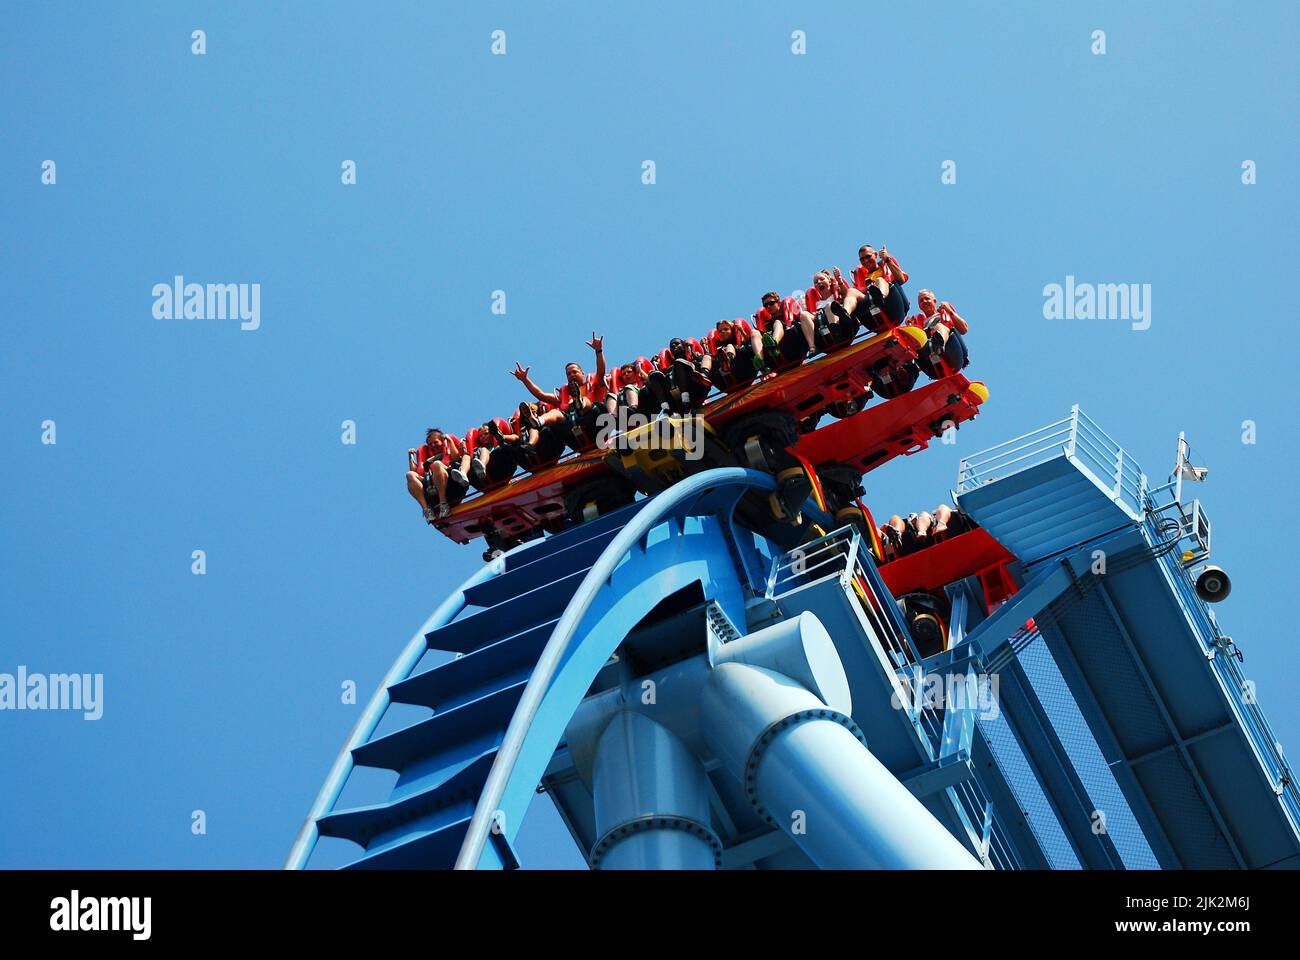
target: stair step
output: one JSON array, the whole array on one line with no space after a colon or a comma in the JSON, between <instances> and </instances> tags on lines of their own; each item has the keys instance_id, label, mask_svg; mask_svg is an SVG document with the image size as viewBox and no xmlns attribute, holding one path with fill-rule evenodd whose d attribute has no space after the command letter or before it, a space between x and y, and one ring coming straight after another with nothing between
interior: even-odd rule
<instances>
[{"instance_id":1,"label":"stair step","mask_svg":"<svg viewBox=\"0 0 1300 960\"><path fill-rule=\"evenodd\" d=\"M471 817L467 815L435 830L423 831L374 851L368 851L363 857L344 866L347 870L374 869L452 869L468 829Z\"/></svg>"},{"instance_id":2,"label":"stair step","mask_svg":"<svg viewBox=\"0 0 1300 960\"><path fill-rule=\"evenodd\" d=\"M533 543L506 558L507 572L519 566L544 559L579 542L598 537L611 540L626 523L649 502L651 498L645 498L620 509L579 525L563 532Z\"/></svg>"},{"instance_id":3,"label":"stair step","mask_svg":"<svg viewBox=\"0 0 1300 960\"><path fill-rule=\"evenodd\" d=\"M359 765L401 771L414 761L433 757L458 745L496 733L498 738L503 735L525 686L525 681L520 681L474 700L357 747L352 751L354 760Z\"/></svg>"},{"instance_id":4,"label":"stair step","mask_svg":"<svg viewBox=\"0 0 1300 960\"><path fill-rule=\"evenodd\" d=\"M365 847L378 835L394 830L405 824L443 810L449 822L461 819L466 813L471 813L497 752L492 750L483 753L449 772L443 781L400 800L335 811L320 818L317 822L322 835L349 839ZM446 825L437 823L434 830Z\"/></svg>"},{"instance_id":5,"label":"stair step","mask_svg":"<svg viewBox=\"0 0 1300 960\"><path fill-rule=\"evenodd\" d=\"M580 570L543 583L506 601L453 621L427 634L426 640L430 648L463 653L467 654L504 637L521 632L548 620L554 620L560 616L587 571Z\"/></svg>"},{"instance_id":6,"label":"stair step","mask_svg":"<svg viewBox=\"0 0 1300 960\"><path fill-rule=\"evenodd\" d=\"M616 531L612 531L608 537L599 535L573 542L563 548L531 562L512 567L506 571L466 590L467 603L474 606L489 607L507 601L537 582L553 581L559 576L574 572L588 570L608 545Z\"/></svg>"},{"instance_id":7,"label":"stair step","mask_svg":"<svg viewBox=\"0 0 1300 960\"><path fill-rule=\"evenodd\" d=\"M421 705L442 711L455 706L497 681L496 686L513 685L521 676L526 679L548 640L558 620L553 619L478 649L471 653L400 681L389 688L390 697L395 702Z\"/></svg>"}]
</instances>

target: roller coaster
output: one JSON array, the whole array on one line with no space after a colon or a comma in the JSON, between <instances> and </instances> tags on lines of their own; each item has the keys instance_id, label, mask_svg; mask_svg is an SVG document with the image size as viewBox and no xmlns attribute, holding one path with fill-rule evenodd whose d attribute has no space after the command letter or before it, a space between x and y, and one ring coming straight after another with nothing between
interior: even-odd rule
<instances>
[{"instance_id":1,"label":"roller coaster","mask_svg":"<svg viewBox=\"0 0 1300 960\"><path fill-rule=\"evenodd\" d=\"M1266 869L1300 866L1300 799L1292 773L1240 667L1240 652L1212 613L1230 582L1209 560L1211 523L1184 485L1204 478L1181 435L1169 480L1153 487L1134 459L1076 406L1066 418L963 459L953 494L961 524L903 554L886 552L863 495L862 476L977 417L990 393L959 370L912 389L880 390L914 359L921 340L897 327L713 399L696 415L645 425L666 442L590 448L460 504L438 528L458 543L488 537L491 558L442 603L401 652L342 747L285 863L297 870L331 858L355 869L517 869L517 838L530 804L546 792L592 868ZM683 436L704 437L692 458ZM861 407L870 383L879 399Z\"/></svg>"}]
</instances>

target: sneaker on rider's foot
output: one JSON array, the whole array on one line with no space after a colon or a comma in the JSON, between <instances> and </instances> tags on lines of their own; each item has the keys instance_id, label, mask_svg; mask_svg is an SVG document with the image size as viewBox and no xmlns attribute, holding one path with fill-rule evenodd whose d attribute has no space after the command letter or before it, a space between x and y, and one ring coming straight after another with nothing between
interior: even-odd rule
<instances>
[{"instance_id":1,"label":"sneaker on rider's foot","mask_svg":"<svg viewBox=\"0 0 1300 960\"><path fill-rule=\"evenodd\" d=\"M434 524L437 518L434 509L430 507L425 507L423 511L424 518L428 524Z\"/></svg>"},{"instance_id":2,"label":"sneaker on rider's foot","mask_svg":"<svg viewBox=\"0 0 1300 960\"><path fill-rule=\"evenodd\" d=\"M445 519L450 515L451 507L449 504L443 503L438 506L437 515L437 519Z\"/></svg>"}]
</instances>

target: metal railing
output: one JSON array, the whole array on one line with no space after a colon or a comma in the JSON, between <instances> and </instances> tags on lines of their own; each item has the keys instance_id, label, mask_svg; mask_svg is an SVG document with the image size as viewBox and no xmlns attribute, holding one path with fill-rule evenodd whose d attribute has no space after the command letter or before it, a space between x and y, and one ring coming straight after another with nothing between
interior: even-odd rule
<instances>
[{"instance_id":1,"label":"metal railing","mask_svg":"<svg viewBox=\"0 0 1300 960\"><path fill-rule=\"evenodd\" d=\"M768 577L767 596L775 601L796 589L834 577L856 598L859 610L884 648L896 670L918 662L921 658L909 634L900 625L900 619L890 614L885 605L895 603L880 583L872 558L868 555L860 533L855 527L846 526L775 557Z\"/></svg>"},{"instance_id":2,"label":"metal railing","mask_svg":"<svg viewBox=\"0 0 1300 960\"><path fill-rule=\"evenodd\" d=\"M1058 458L1066 457L1085 470L1101 488L1109 491L1112 497L1136 516L1144 509L1148 496L1147 480L1136 461L1075 404L1068 417L963 459L960 463L957 492L964 493Z\"/></svg>"}]
</instances>

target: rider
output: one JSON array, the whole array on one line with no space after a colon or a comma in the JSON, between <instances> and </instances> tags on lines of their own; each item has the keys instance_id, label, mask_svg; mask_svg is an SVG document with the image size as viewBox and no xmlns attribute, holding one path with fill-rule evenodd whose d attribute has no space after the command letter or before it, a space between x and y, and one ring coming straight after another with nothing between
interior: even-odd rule
<instances>
[{"instance_id":1,"label":"rider","mask_svg":"<svg viewBox=\"0 0 1300 960\"><path fill-rule=\"evenodd\" d=\"M668 347L661 351L657 359L657 371L667 378L671 406L676 413L691 414L702 406L712 386L706 361L711 364L711 358L699 340L675 337L670 340Z\"/></svg>"},{"instance_id":2,"label":"rider","mask_svg":"<svg viewBox=\"0 0 1300 960\"><path fill-rule=\"evenodd\" d=\"M822 270L813 275L812 285L805 294L805 310L815 318L814 329L817 347L827 352L851 341L856 330L857 321L853 319L853 312L864 295L850 286L840 273L839 267L828 270Z\"/></svg>"},{"instance_id":3,"label":"rider","mask_svg":"<svg viewBox=\"0 0 1300 960\"><path fill-rule=\"evenodd\" d=\"M921 312L907 319L904 324L922 329L928 336L927 344L917 357L917 364L932 380L962 370L968 364L968 352L962 336L968 332L968 324L956 311L950 302L938 302L933 292L924 288L918 294L918 304Z\"/></svg>"},{"instance_id":4,"label":"rider","mask_svg":"<svg viewBox=\"0 0 1300 960\"><path fill-rule=\"evenodd\" d=\"M477 489L482 489L508 479L525 460L525 448L521 443L521 436L513 432L506 420L494 419L468 431L465 440L465 450L470 459L468 475L470 480Z\"/></svg>"},{"instance_id":5,"label":"rider","mask_svg":"<svg viewBox=\"0 0 1300 960\"><path fill-rule=\"evenodd\" d=\"M897 326L903 323L911 306L903 287L909 278L894 257L882 247L878 252L869 244L859 248L859 266L853 271L853 287L859 294L850 312L871 332L877 332L887 326Z\"/></svg>"},{"instance_id":6,"label":"rider","mask_svg":"<svg viewBox=\"0 0 1300 960\"><path fill-rule=\"evenodd\" d=\"M463 446L457 438L437 428L428 428L425 443L417 450L413 448L408 449L408 471L406 476L408 491L421 507L427 522L431 524L449 515L451 508L463 498L469 487L468 479L461 467L465 455Z\"/></svg>"},{"instance_id":7,"label":"rider","mask_svg":"<svg viewBox=\"0 0 1300 960\"><path fill-rule=\"evenodd\" d=\"M961 532L969 528L964 515L941 502L932 512L925 511L910 514L906 520L895 514L879 530L887 560L911 554L925 547L948 531Z\"/></svg>"},{"instance_id":8,"label":"rider","mask_svg":"<svg viewBox=\"0 0 1300 960\"><path fill-rule=\"evenodd\" d=\"M605 400L607 410L610 415L617 415L619 405L651 418L670 406L670 386L666 375L643 357L634 362L622 364L611 374L608 394Z\"/></svg>"},{"instance_id":9,"label":"rider","mask_svg":"<svg viewBox=\"0 0 1300 960\"><path fill-rule=\"evenodd\" d=\"M579 363L571 362L565 366L565 385L550 393L542 391L528 376L531 367L524 367L516 360L516 368L512 373L539 402L552 408L539 415L534 406L525 402L520 404L520 427L542 430L548 427L569 427L566 442L576 450L584 445L584 438L593 438L597 435L599 414L603 410L608 388L606 379L602 337L598 337L593 330L592 340L586 343L596 354L596 372L588 377Z\"/></svg>"},{"instance_id":10,"label":"rider","mask_svg":"<svg viewBox=\"0 0 1300 960\"><path fill-rule=\"evenodd\" d=\"M752 328L747 320L740 318L735 320L720 320L708 335L706 342L706 355L702 361L706 374L712 382L725 389L745 384L754 379L757 373L767 369L762 359L763 345L761 334Z\"/></svg>"},{"instance_id":11,"label":"rider","mask_svg":"<svg viewBox=\"0 0 1300 960\"><path fill-rule=\"evenodd\" d=\"M787 298L783 301L775 290L762 294L760 310L754 314L754 326L761 334L765 350L765 356L771 365L791 365L800 363L805 356L816 352L815 331L815 318L812 313L802 309L795 298ZM788 335L796 324L803 336Z\"/></svg>"},{"instance_id":12,"label":"rider","mask_svg":"<svg viewBox=\"0 0 1300 960\"><path fill-rule=\"evenodd\" d=\"M544 429L524 427L521 423L521 413L523 408L528 408L531 419L539 419L547 411L546 406L540 402L526 403L520 405L521 410L516 410L507 421L510 432L520 438L516 443L519 451L520 462L528 469L547 464L559 458L566 448L565 431L562 426L550 426Z\"/></svg>"}]
</instances>

